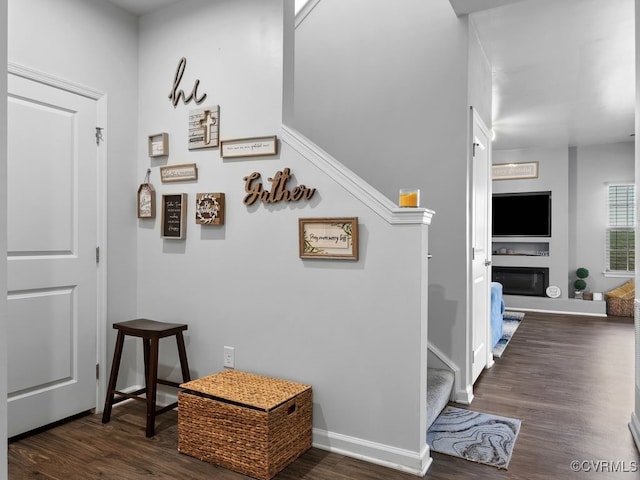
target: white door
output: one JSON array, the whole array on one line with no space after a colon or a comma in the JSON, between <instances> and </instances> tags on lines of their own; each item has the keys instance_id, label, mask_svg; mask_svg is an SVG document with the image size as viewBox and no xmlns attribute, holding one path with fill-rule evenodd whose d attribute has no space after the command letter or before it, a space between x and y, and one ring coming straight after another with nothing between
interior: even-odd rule
<instances>
[{"instance_id":1,"label":"white door","mask_svg":"<svg viewBox=\"0 0 640 480\"><path fill-rule=\"evenodd\" d=\"M490 196L491 192L490 175L491 170L490 159L491 145L488 130L476 112L472 110L473 119L472 172L472 224L471 228L472 246L472 352L472 371L474 384L484 368L491 365L493 359L490 346L490 264L491 260L489 228L490 222Z\"/></svg>"},{"instance_id":2,"label":"white door","mask_svg":"<svg viewBox=\"0 0 640 480\"><path fill-rule=\"evenodd\" d=\"M8 75L8 216L7 223L8 279L7 351L8 361L8 437L14 436L96 407L97 241L97 155L96 134L97 106L94 100L14 75Z\"/></svg>"}]
</instances>

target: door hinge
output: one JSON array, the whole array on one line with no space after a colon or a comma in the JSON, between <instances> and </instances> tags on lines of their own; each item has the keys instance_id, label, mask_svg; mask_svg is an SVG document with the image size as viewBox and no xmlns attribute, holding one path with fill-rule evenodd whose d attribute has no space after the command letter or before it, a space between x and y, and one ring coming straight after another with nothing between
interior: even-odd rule
<instances>
[{"instance_id":1,"label":"door hinge","mask_svg":"<svg viewBox=\"0 0 640 480\"><path fill-rule=\"evenodd\" d=\"M96 379L97 381L100 377L99 376L99 364L96 364Z\"/></svg>"},{"instance_id":2,"label":"door hinge","mask_svg":"<svg viewBox=\"0 0 640 480\"><path fill-rule=\"evenodd\" d=\"M95 127L96 129L95 135L96 139L96 145L100 146L100 141L104 139L103 136L103 132L102 132L104 128L102 127Z\"/></svg>"},{"instance_id":3,"label":"door hinge","mask_svg":"<svg viewBox=\"0 0 640 480\"><path fill-rule=\"evenodd\" d=\"M99 263L100 259L100 248L98 245L96 248L96 263Z\"/></svg>"}]
</instances>

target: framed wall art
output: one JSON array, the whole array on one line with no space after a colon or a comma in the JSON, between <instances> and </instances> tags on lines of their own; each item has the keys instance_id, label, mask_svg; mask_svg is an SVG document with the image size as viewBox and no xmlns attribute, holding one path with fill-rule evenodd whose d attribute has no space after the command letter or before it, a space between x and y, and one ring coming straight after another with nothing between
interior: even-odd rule
<instances>
[{"instance_id":1,"label":"framed wall art","mask_svg":"<svg viewBox=\"0 0 640 480\"><path fill-rule=\"evenodd\" d=\"M539 163L537 162L514 163L496 164L492 165L492 180L498 180L525 179L533 179L538 178L538 173Z\"/></svg>"},{"instance_id":2,"label":"framed wall art","mask_svg":"<svg viewBox=\"0 0 640 480\"><path fill-rule=\"evenodd\" d=\"M223 140L220 144L222 158L252 157L257 156L265 156L276 155L278 151L278 143L277 136L258 137Z\"/></svg>"},{"instance_id":3,"label":"framed wall art","mask_svg":"<svg viewBox=\"0 0 640 480\"><path fill-rule=\"evenodd\" d=\"M144 183L139 186L137 194L137 216L142 219L149 218L155 218L155 211L156 207L155 202L155 190L152 184L148 183Z\"/></svg>"},{"instance_id":4,"label":"framed wall art","mask_svg":"<svg viewBox=\"0 0 640 480\"><path fill-rule=\"evenodd\" d=\"M358 217L346 217L344 218L299 218L299 256L303 259L319 258L324 259L341 259L358 260Z\"/></svg>"},{"instance_id":5,"label":"framed wall art","mask_svg":"<svg viewBox=\"0 0 640 480\"><path fill-rule=\"evenodd\" d=\"M161 181L164 183L182 181L197 180L198 176L197 166L194 162L193 164L172 165L160 167Z\"/></svg>"},{"instance_id":6,"label":"framed wall art","mask_svg":"<svg viewBox=\"0 0 640 480\"><path fill-rule=\"evenodd\" d=\"M173 239L184 239L186 235L186 224L187 198L187 193L182 193L178 194L164 194L162 197L162 211L161 234L162 238Z\"/></svg>"},{"instance_id":7,"label":"framed wall art","mask_svg":"<svg viewBox=\"0 0 640 480\"><path fill-rule=\"evenodd\" d=\"M197 109L190 110L189 114L188 145L188 150L207 148L218 147L219 141L219 105L216 105Z\"/></svg>"},{"instance_id":8,"label":"framed wall art","mask_svg":"<svg viewBox=\"0 0 640 480\"><path fill-rule=\"evenodd\" d=\"M161 133L157 134L151 135L148 138L148 153L149 157L157 157L168 156L169 152L168 137L168 133Z\"/></svg>"},{"instance_id":9,"label":"framed wall art","mask_svg":"<svg viewBox=\"0 0 640 480\"><path fill-rule=\"evenodd\" d=\"M196 224L205 225L224 225L224 193L198 193L196 196L196 204L195 208L196 212Z\"/></svg>"}]
</instances>

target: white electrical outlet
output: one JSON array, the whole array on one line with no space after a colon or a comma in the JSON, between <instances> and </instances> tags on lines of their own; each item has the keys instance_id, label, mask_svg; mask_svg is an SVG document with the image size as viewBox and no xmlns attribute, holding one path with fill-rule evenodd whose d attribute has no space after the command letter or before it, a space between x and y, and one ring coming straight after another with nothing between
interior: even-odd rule
<instances>
[{"instance_id":1,"label":"white electrical outlet","mask_svg":"<svg viewBox=\"0 0 640 480\"><path fill-rule=\"evenodd\" d=\"M224 346L224 353L223 366L229 368L234 368L234 347L226 346Z\"/></svg>"}]
</instances>

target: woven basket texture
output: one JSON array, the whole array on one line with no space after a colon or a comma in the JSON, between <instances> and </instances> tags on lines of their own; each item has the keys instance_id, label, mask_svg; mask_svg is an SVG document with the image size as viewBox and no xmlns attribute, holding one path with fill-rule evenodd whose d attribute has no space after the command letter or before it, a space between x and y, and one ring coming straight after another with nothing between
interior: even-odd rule
<instances>
[{"instance_id":1,"label":"woven basket texture","mask_svg":"<svg viewBox=\"0 0 640 480\"><path fill-rule=\"evenodd\" d=\"M634 317L634 308L635 286L634 281L631 280L617 288L605 293L607 308L607 314L613 316Z\"/></svg>"},{"instance_id":2,"label":"woven basket texture","mask_svg":"<svg viewBox=\"0 0 640 480\"><path fill-rule=\"evenodd\" d=\"M178 450L182 453L261 480L269 480L311 447L312 439L312 388L306 385L229 370L234 374L224 372L183 384L187 390L178 393ZM212 391L223 392L225 396L210 396ZM286 392L279 391L278 387L284 387ZM250 399L252 403L245 403L245 399Z\"/></svg>"}]
</instances>

